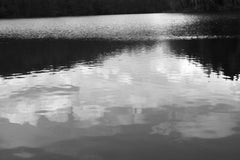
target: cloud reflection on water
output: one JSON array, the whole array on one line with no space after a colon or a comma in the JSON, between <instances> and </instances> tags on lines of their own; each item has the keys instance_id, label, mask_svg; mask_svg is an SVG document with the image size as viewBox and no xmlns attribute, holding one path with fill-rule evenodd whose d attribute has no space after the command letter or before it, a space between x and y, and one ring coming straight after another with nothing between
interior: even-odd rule
<instances>
[{"instance_id":1,"label":"cloud reflection on water","mask_svg":"<svg viewBox=\"0 0 240 160\"><path fill-rule=\"evenodd\" d=\"M238 133L233 129L238 127L239 121L237 117L240 110L238 105L240 100L238 95L240 84L236 81L226 80L223 75L219 75L215 72L211 72L210 76L206 74L206 69L204 65L191 59L187 55L176 56L176 48L170 40L153 45L152 47L141 45L138 47L129 49L125 47L120 50L113 50L111 55L99 56L101 60L89 64L84 62L77 63L70 68L56 71L34 73L6 79L2 77L0 81L0 116L2 119L0 124L1 132L0 130L1 147L11 148L20 146L37 147L68 139L73 139L83 136L109 136L117 134L126 134L129 132L135 132L135 128L131 129L133 125L147 126L144 133L148 135L157 134L170 136L176 133L182 138L222 138ZM130 130L125 130L123 126L129 126ZM41 137L45 137L43 142Z\"/></svg>"}]
</instances>

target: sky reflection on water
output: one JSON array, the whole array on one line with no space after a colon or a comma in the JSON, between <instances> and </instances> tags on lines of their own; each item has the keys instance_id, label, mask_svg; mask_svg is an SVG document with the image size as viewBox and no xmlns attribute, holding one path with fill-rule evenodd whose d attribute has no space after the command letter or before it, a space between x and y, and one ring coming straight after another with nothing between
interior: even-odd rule
<instances>
[{"instance_id":1,"label":"sky reflection on water","mask_svg":"<svg viewBox=\"0 0 240 160\"><path fill-rule=\"evenodd\" d=\"M119 50L113 50L111 55L101 56L93 63L77 63L68 69L38 72L20 76L7 78L2 77L0 81L0 87L1 91L0 95L1 139L1 147L6 148L13 148L22 146L33 147L40 147L59 141L87 136L110 136L132 132L137 132L135 127L128 130L123 130L124 126L129 126L140 125L145 126L142 132L147 135L157 135L172 136L177 139L194 138L202 138L206 139L227 137L236 134L239 122L239 118L240 85L238 81L226 80L224 73L207 72L208 68L193 58L189 59L187 55L180 55L176 54L176 42L166 41L155 44L151 47L142 45L134 48L123 48ZM187 48L181 48L187 53ZM191 43L191 41L185 41L185 43ZM216 40L208 41L214 43Z\"/></svg>"},{"instance_id":2,"label":"sky reflection on water","mask_svg":"<svg viewBox=\"0 0 240 160\"><path fill-rule=\"evenodd\" d=\"M82 40L44 39L26 40L6 39L0 43L0 159L57 159L72 160L81 159L85 160L94 159L129 159L133 160L166 158L171 159L206 159L235 159L239 156L240 92L239 74L240 70L240 56L239 39L231 35L229 27L226 31L230 37L215 37L221 28L198 28L196 34L203 33L210 34L204 38L186 38L187 34L182 35L183 39L147 40L142 30L148 21L146 19L140 24L139 33L129 39L119 40L125 35L124 31L113 41L109 39L94 39ZM172 37L174 30L179 37L191 25L196 25L192 18L198 16L190 16L190 22L180 23L181 18L188 15L178 15L176 23L165 23L173 27L179 26L179 30L170 29ZM159 31L156 26L162 25L153 20L148 29L155 25L155 30ZM108 17L105 22L99 23L105 26L114 17ZM98 17L92 17L87 23L93 23L93 19L102 19ZM212 21L205 16L204 21L209 23ZM233 28L234 36L240 30ZM35 20L44 24L47 20ZM115 34L113 26L110 37ZM125 19L130 22L135 16ZM98 38L96 33L89 38ZM76 18L70 18L70 22L75 22ZM121 24L129 30L129 25ZM188 33L194 37L195 31ZM0 33L3 26L0 21ZM159 18L156 14L151 18ZM106 33L100 29L99 33ZM119 26L121 20L116 22ZM145 15L146 18L152 15ZM28 23L33 23L30 19ZM154 37L150 33L149 37Z\"/></svg>"},{"instance_id":3,"label":"sky reflection on water","mask_svg":"<svg viewBox=\"0 0 240 160\"><path fill-rule=\"evenodd\" d=\"M74 17L46 18L2 20L0 20L0 38L11 38L34 39L45 39L49 38L62 39L85 39L100 38L115 40L149 40L184 39L212 38L223 37L239 37L240 33L238 28L240 24L239 15L237 14L189 14L169 13L163 14L134 14L130 15L98 16Z\"/></svg>"}]
</instances>

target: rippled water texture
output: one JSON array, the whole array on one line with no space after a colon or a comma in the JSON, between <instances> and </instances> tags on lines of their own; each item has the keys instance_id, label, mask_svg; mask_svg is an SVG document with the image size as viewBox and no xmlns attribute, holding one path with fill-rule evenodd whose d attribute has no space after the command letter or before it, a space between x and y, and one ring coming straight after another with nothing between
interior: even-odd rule
<instances>
[{"instance_id":1,"label":"rippled water texture","mask_svg":"<svg viewBox=\"0 0 240 160\"><path fill-rule=\"evenodd\" d=\"M20 159L97 160L158 160L162 159L177 160L238 160L240 155L239 151L240 143L240 85L239 81L240 67L240 16L235 14L210 15L168 14L148 14L144 15L129 15L36 19L0 20L0 151L0 160Z\"/></svg>"},{"instance_id":2,"label":"rippled water texture","mask_svg":"<svg viewBox=\"0 0 240 160\"><path fill-rule=\"evenodd\" d=\"M141 15L127 15L105 16L76 17L70 18L54 18L30 19L8 20L0 20L0 37L5 38L48 38L56 38L73 39L86 38L90 39L95 38L117 40L145 40L180 39L207 38L226 37L239 37L240 33L238 28L240 22L238 14L219 14L213 15L197 14L193 15L187 14L145 14Z\"/></svg>"}]
</instances>

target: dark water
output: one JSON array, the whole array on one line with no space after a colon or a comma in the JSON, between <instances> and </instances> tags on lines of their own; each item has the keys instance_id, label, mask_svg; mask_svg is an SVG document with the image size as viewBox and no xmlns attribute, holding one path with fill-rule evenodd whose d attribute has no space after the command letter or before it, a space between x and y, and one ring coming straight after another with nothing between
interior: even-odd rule
<instances>
[{"instance_id":1,"label":"dark water","mask_svg":"<svg viewBox=\"0 0 240 160\"><path fill-rule=\"evenodd\" d=\"M73 160L144 160L148 159L157 160L161 159L174 160L238 160L240 155L239 151L240 143L240 85L239 81L240 67L240 16L235 14L207 15L165 14L148 14L140 15L104 16L73 18L0 20L0 156L0 160L36 159Z\"/></svg>"}]
</instances>

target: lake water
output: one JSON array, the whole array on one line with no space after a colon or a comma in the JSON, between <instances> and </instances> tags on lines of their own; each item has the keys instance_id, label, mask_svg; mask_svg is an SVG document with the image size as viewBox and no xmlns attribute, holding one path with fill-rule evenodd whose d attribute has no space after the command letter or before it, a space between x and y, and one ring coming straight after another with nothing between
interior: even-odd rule
<instances>
[{"instance_id":1,"label":"lake water","mask_svg":"<svg viewBox=\"0 0 240 160\"><path fill-rule=\"evenodd\" d=\"M240 69L240 14L142 14L132 15L98 16L82 17L0 20L0 160L32 159L40 160L44 159L51 160L179 160L238 160L240 155L240 83L239 79Z\"/></svg>"}]
</instances>

